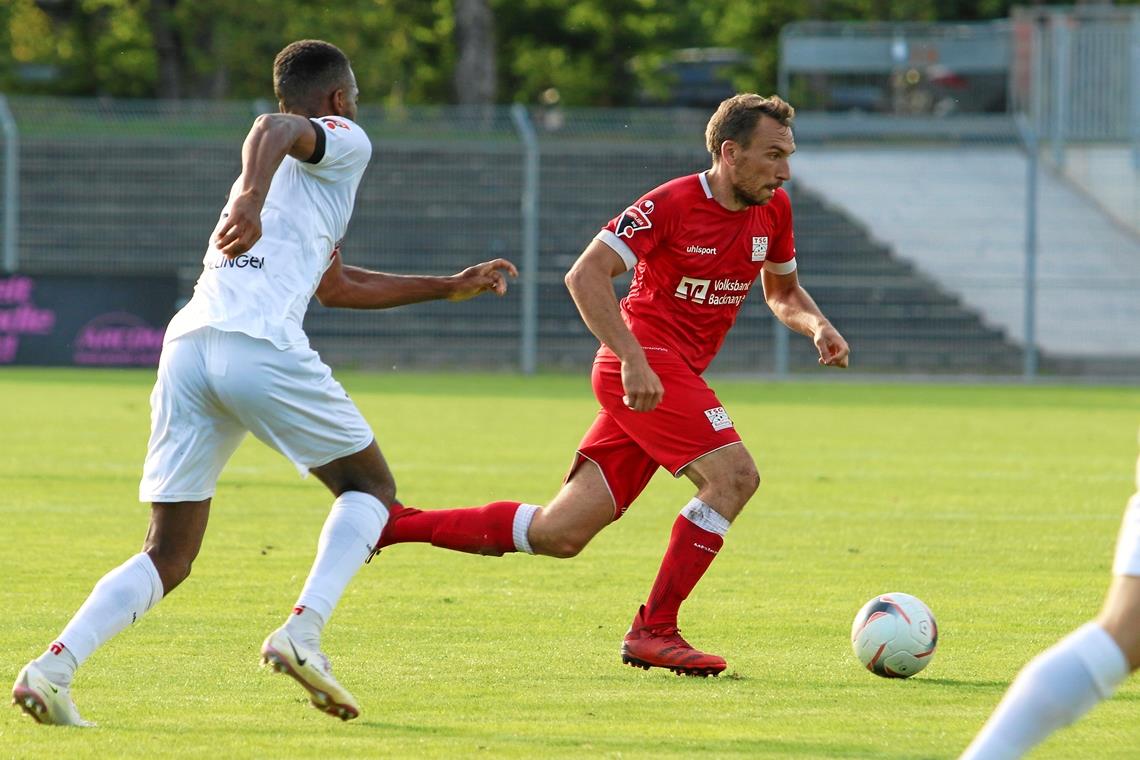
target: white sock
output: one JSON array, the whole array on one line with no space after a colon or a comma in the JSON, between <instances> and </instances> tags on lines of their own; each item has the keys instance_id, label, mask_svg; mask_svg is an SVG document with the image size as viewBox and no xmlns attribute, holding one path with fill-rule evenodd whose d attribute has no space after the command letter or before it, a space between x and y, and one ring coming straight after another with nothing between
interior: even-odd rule
<instances>
[{"instance_id":1,"label":"white sock","mask_svg":"<svg viewBox=\"0 0 1140 760\"><path fill-rule=\"evenodd\" d=\"M730 526L729 520L719 513L712 507L695 496L681 511L681 515L700 528L724 537Z\"/></svg>"},{"instance_id":2,"label":"white sock","mask_svg":"<svg viewBox=\"0 0 1140 760\"><path fill-rule=\"evenodd\" d=\"M516 549L520 552L534 554L534 550L529 542L528 535L529 528L535 516L542 507L532 504L520 503L516 511L512 527L512 535Z\"/></svg>"},{"instance_id":3,"label":"white sock","mask_svg":"<svg viewBox=\"0 0 1140 760\"><path fill-rule=\"evenodd\" d=\"M307 607L297 606L293 610L285 625L285 627L293 637L312 649L320 649L320 637L325 621L317 612Z\"/></svg>"},{"instance_id":4,"label":"white sock","mask_svg":"<svg viewBox=\"0 0 1140 760\"><path fill-rule=\"evenodd\" d=\"M340 495L335 501L322 529L314 563L295 606L309 609L318 617L305 620L309 627L318 621L316 636L319 642L320 629L329 619L344 590L359 568L370 555L388 519L388 510L377 498L362 492L349 491Z\"/></svg>"},{"instance_id":5,"label":"white sock","mask_svg":"<svg viewBox=\"0 0 1140 760\"><path fill-rule=\"evenodd\" d=\"M69 687L79 664L69 650L57 640L41 655L35 661L47 679L59 687Z\"/></svg>"},{"instance_id":6,"label":"white sock","mask_svg":"<svg viewBox=\"0 0 1140 760\"><path fill-rule=\"evenodd\" d=\"M960 760L1002 760L1019 758L1056 730L1072 723L1101 701L1108 698L1129 673L1128 660L1110 635L1094 622L1089 622L1038 656L1023 668L984 727L962 756Z\"/></svg>"},{"instance_id":7,"label":"white sock","mask_svg":"<svg viewBox=\"0 0 1140 760\"><path fill-rule=\"evenodd\" d=\"M61 686L69 686L75 671L97 648L139 618L163 597L162 582L150 557L144 553L139 553L101 578L87 599L51 646L36 662L51 680Z\"/></svg>"}]
</instances>

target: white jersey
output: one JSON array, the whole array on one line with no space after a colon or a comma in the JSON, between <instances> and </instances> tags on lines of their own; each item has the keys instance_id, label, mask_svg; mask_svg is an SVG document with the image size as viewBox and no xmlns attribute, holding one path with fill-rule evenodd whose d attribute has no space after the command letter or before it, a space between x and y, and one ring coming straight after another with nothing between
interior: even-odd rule
<instances>
[{"instance_id":1,"label":"white jersey","mask_svg":"<svg viewBox=\"0 0 1140 760\"><path fill-rule=\"evenodd\" d=\"M319 130L314 164L286 156L274 175L261 213L262 237L248 252L229 260L211 241L203 259L204 269L195 286L193 297L173 318L166 331L165 343L204 326L267 340L282 349L309 344L302 325L307 307L332 259L332 252L345 233L353 210L356 191L371 156L371 143L361 127L340 115L310 119ZM221 216L226 216L240 185L236 181Z\"/></svg>"}]
</instances>

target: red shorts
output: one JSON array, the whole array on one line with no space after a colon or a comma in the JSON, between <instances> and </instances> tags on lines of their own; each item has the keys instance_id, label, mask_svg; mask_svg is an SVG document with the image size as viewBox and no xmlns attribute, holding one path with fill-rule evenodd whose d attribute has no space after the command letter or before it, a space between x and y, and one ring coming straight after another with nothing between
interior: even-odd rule
<instances>
[{"instance_id":1,"label":"red shorts","mask_svg":"<svg viewBox=\"0 0 1140 760\"><path fill-rule=\"evenodd\" d=\"M720 402L705 381L682 362L674 359L662 360L655 358L651 366L662 382L665 390L661 403L650 412L637 412L629 409L622 401L621 362L599 361L593 365L592 382L595 395L602 406L596 419L579 444L578 452L567 478L586 458L598 465L615 503L615 519L623 513L644 489L659 466L665 468L676 478L688 464L713 451L742 441Z\"/></svg>"}]
</instances>

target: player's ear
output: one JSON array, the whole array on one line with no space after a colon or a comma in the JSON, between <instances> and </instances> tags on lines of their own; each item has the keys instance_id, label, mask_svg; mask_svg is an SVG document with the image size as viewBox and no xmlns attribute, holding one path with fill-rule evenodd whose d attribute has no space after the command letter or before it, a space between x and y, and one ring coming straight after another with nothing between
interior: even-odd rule
<instances>
[{"instance_id":1,"label":"player's ear","mask_svg":"<svg viewBox=\"0 0 1140 760\"><path fill-rule=\"evenodd\" d=\"M348 111L348 92L343 88L338 88L331 93L331 102L335 114L342 116L347 115Z\"/></svg>"},{"instance_id":2,"label":"player's ear","mask_svg":"<svg viewBox=\"0 0 1140 760\"><path fill-rule=\"evenodd\" d=\"M725 140L721 146L720 154L722 162L731 166L735 164L739 147L735 141L729 140Z\"/></svg>"}]
</instances>

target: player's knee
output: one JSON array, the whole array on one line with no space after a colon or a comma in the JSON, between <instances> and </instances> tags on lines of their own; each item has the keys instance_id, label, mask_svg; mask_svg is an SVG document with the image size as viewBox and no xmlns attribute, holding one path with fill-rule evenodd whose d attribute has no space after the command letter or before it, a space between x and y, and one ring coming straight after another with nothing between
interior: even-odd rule
<instances>
[{"instance_id":1,"label":"player's knee","mask_svg":"<svg viewBox=\"0 0 1140 760\"><path fill-rule=\"evenodd\" d=\"M152 548L146 552L153 563L162 583L165 594L169 594L172 590L189 577L195 557L177 552L165 552L160 549Z\"/></svg>"},{"instance_id":2,"label":"player's knee","mask_svg":"<svg viewBox=\"0 0 1140 760\"><path fill-rule=\"evenodd\" d=\"M388 483L382 484L376 487L372 490L368 492L386 506L391 506L396 498L396 486L394 481L389 481Z\"/></svg>"},{"instance_id":3,"label":"player's knee","mask_svg":"<svg viewBox=\"0 0 1140 760\"><path fill-rule=\"evenodd\" d=\"M1124 654L1129 666L1129 670L1133 672L1140 668L1140 623L1134 618L1101 614L1097 622L1109 635ZM1134 609L1129 611L1134 613Z\"/></svg>"},{"instance_id":4,"label":"player's knee","mask_svg":"<svg viewBox=\"0 0 1140 760\"><path fill-rule=\"evenodd\" d=\"M347 492L359 492L369 494L386 506L390 506L396 498L396 485L394 480L388 477L377 478L371 477L353 477L345 480L335 492L338 497Z\"/></svg>"},{"instance_id":5,"label":"player's knee","mask_svg":"<svg viewBox=\"0 0 1140 760\"><path fill-rule=\"evenodd\" d=\"M750 461L747 467L742 470L738 475L740 483L740 487L741 493L746 495L745 500L750 499L758 489L761 481L759 473L754 463Z\"/></svg>"},{"instance_id":6,"label":"player's knee","mask_svg":"<svg viewBox=\"0 0 1140 760\"><path fill-rule=\"evenodd\" d=\"M530 536L530 542L534 553L561 559L573 558L579 554L589 542L591 536L560 534L551 536L550 535Z\"/></svg>"},{"instance_id":7,"label":"player's knee","mask_svg":"<svg viewBox=\"0 0 1140 760\"><path fill-rule=\"evenodd\" d=\"M555 558L566 559L576 557L585 548L586 542L580 542L569 540L563 540L546 545L541 553Z\"/></svg>"},{"instance_id":8,"label":"player's knee","mask_svg":"<svg viewBox=\"0 0 1140 760\"><path fill-rule=\"evenodd\" d=\"M747 463L743 463L709 484L710 488L702 488L699 495L702 499L715 506L714 508L730 521L736 518L759 487L760 477L750 459Z\"/></svg>"},{"instance_id":9,"label":"player's knee","mask_svg":"<svg viewBox=\"0 0 1140 760\"><path fill-rule=\"evenodd\" d=\"M1140 667L1140 639L1134 635L1127 646L1123 650L1128 663L1129 671L1135 673Z\"/></svg>"},{"instance_id":10,"label":"player's knee","mask_svg":"<svg viewBox=\"0 0 1140 760\"><path fill-rule=\"evenodd\" d=\"M753 496L758 489L760 482L760 477L754 463L750 459L734 468L727 479L726 488L730 493L737 506L737 511L743 508L744 504Z\"/></svg>"},{"instance_id":11,"label":"player's knee","mask_svg":"<svg viewBox=\"0 0 1140 760\"><path fill-rule=\"evenodd\" d=\"M368 494L378 499L385 505L390 505L395 498L396 492L396 482L390 471L380 456L379 451L373 447L358 454L343 458L311 470L337 498L346 492L358 492Z\"/></svg>"}]
</instances>

